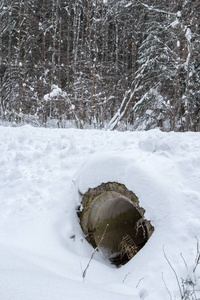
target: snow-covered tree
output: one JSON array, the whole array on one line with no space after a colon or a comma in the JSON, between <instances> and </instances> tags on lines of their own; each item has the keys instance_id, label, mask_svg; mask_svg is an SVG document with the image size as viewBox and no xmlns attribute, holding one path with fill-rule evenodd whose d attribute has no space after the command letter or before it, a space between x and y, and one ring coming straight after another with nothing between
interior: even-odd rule
<instances>
[{"instance_id":1,"label":"snow-covered tree","mask_svg":"<svg viewBox=\"0 0 200 300\"><path fill-rule=\"evenodd\" d=\"M111 129L115 128L128 116L135 129L149 129L159 127L165 130L199 130L199 98L199 93L197 88L199 72L199 51L196 50L199 46L199 17L199 10L195 15L194 10L198 5L195 0L193 5L187 1L178 3L178 1L171 1L165 6L162 1L142 1L137 8L141 15L137 21L138 34L137 43L138 47L136 64L137 68L132 85L132 89L126 93L119 110L111 121L109 125Z\"/></svg>"},{"instance_id":2,"label":"snow-covered tree","mask_svg":"<svg viewBox=\"0 0 200 300\"><path fill-rule=\"evenodd\" d=\"M158 0L143 0L139 1L121 0L80 0L76 1L46 0L15 0L11 1L1 0L0 8L0 117L12 121L22 122L26 119L38 120L41 125L46 123L49 118L66 119L77 123L79 127L90 126L98 128L106 127L126 129L128 124L133 129L147 129L159 127L165 130L199 130L199 112L200 108L199 99L199 62L200 58L199 43L200 38L199 25L200 16L199 1L177 0L162 1ZM53 85L59 86L69 99L71 104L64 103L61 97L51 100L51 106L44 101L44 95L51 93ZM70 110L73 104L75 114Z\"/></svg>"}]
</instances>

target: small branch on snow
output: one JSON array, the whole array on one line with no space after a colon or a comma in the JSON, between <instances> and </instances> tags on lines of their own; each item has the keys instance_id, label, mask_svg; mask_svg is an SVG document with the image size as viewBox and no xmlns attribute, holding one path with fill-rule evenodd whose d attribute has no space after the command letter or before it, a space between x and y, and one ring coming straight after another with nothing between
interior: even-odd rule
<instances>
[{"instance_id":1,"label":"small branch on snow","mask_svg":"<svg viewBox=\"0 0 200 300\"><path fill-rule=\"evenodd\" d=\"M83 280L83 282L86 276L87 269L88 269L92 260L100 245L103 239L107 229L109 225L110 224L107 224L100 240L97 246L94 250L88 263L85 269L82 274Z\"/></svg>"},{"instance_id":2,"label":"small branch on snow","mask_svg":"<svg viewBox=\"0 0 200 300\"><path fill-rule=\"evenodd\" d=\"M141 278L138 282L136 286L137 289L140 283L144 278L145 277Z\"/></svg>"},{"instance_id":3,"label":"small branch on snow","mask_svg":"<svg viewBox=\"0 0 200 300\"><path fill-rule=\"evenodd\" d=\"M127 273L122 282L123 284L128 276L129 275L132 273L130 272L128 273Z\"/></svg>"},{"instance_id":4,"label":"small branch on snow","mask_svg":"<svg viewBox=\"0 0 200 300\"><path fill-rule=\"evenodd\" d=\"M193 273L195 273L197 267L200 263L200 252L199 241L197 237L195 237L197 241L197 252L195 262L195 266L193 270Z\"/></svg>"},{"instance_id":5,"label":"small branch on snow","mask_svg":"<svg viewBox=\"0 0 200 300\"><path fill-rule=\"evenodd\" d=\"M183 296L180 283L176 272L174 268L168 258L165 252L164 247L163 245L163 250L164 256L173 272L175 276L178 286L181 297L182 300L183 298Z\"/></svg>"},{"instance_id":6,"label":"small branch on snow","mask_svg":"<svg viewBox=\"0 0 200 300\"><path fill-rule=\"evenodd\" d=\"M166 289L169 295L171 300L172 300L172 296L166 284L163 273L162 274L162 279Z\"/></svg>"}]
</instances>

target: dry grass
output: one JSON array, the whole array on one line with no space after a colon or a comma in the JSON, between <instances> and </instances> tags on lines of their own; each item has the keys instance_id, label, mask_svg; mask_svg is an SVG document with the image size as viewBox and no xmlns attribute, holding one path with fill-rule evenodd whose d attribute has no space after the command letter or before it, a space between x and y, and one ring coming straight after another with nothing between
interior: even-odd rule
<instances>
[{"instance_id":1,"label":"dry grass","mask_svg":"<svg viewBox=\"0 0 200 300\"><path fill-rule=\"evenodd\" d=\"M125 256L126 254L129 260L134 256L136 255L139 250L137 246L130 236L127 233L123 238L119 246L119 250L120 252L121 258Z\"/></svg>"}]
</instances>

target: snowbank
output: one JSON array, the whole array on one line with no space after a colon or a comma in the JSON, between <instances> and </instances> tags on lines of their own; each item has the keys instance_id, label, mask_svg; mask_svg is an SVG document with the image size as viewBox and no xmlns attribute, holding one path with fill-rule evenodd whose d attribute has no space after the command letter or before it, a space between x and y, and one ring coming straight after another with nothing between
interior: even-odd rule
<instances>
[{"instance_id":1,"label":"snowbank","mask_svg":"<svg viewBox=\"0 0 200 300\"><path fill-rule=\"evenodd\" d=\"M0 127L0 286L0 299L27 300L101 299L132 299L165 300L175 297L180 300L179 289L173 272L164 256L163 247L168 259L176 271L178 278L187 278L188 274L192 276L197 249L195 237L200 238L200 133L163 133L158 130L146 132L118 132L66 129L44 129L25 126L20 128ZM84 282L82 275L94 250L85 240L75 211L81 200L79 192L85 193L89 187L95 187L106 181L117 181L124 184L138 196L141 206L146 209L145 217L151 221L156 230L146 245L129 263L118 269L107 261L101 253L97 252L89 266ZM195 270L200 277L200 266ZM195 288L200 289L199 282Z\"/></svg>"}]
</instances>

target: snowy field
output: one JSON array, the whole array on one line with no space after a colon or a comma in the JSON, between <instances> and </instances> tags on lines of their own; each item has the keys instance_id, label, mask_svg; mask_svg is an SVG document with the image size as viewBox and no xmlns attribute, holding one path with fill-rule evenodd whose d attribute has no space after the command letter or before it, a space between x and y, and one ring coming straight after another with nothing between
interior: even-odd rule
<instances>
[{"instance_id":1,"label":"snowy field","mask_svg":"<svg viewBox=\"0 0 200 300\"><path fill-rule=\"evenodd\" d=\"M158 300L182 299L172 266L183 289L181 280L191 279L195 285L196 295L200 299L200 264L194 272L197 251L197 241L200 237L200 133L165 133L155 130L144 132L115 132L88 130L35 128L28 126L14 128L0 126L0 300L119 300L139 299ZM109 263L100 252L96 252L91 262L84 279L82 275L94 250L84 238L76 212L81 200L78 190L84 193L91 187L95 187L107 181L117 181L124 184L139 197L140 205L146 209L145 217L151 221L156 230L147 243L133 259L119 269ZM194 288L190 281L186 289Z\"/></svg>"}]
</instances>

